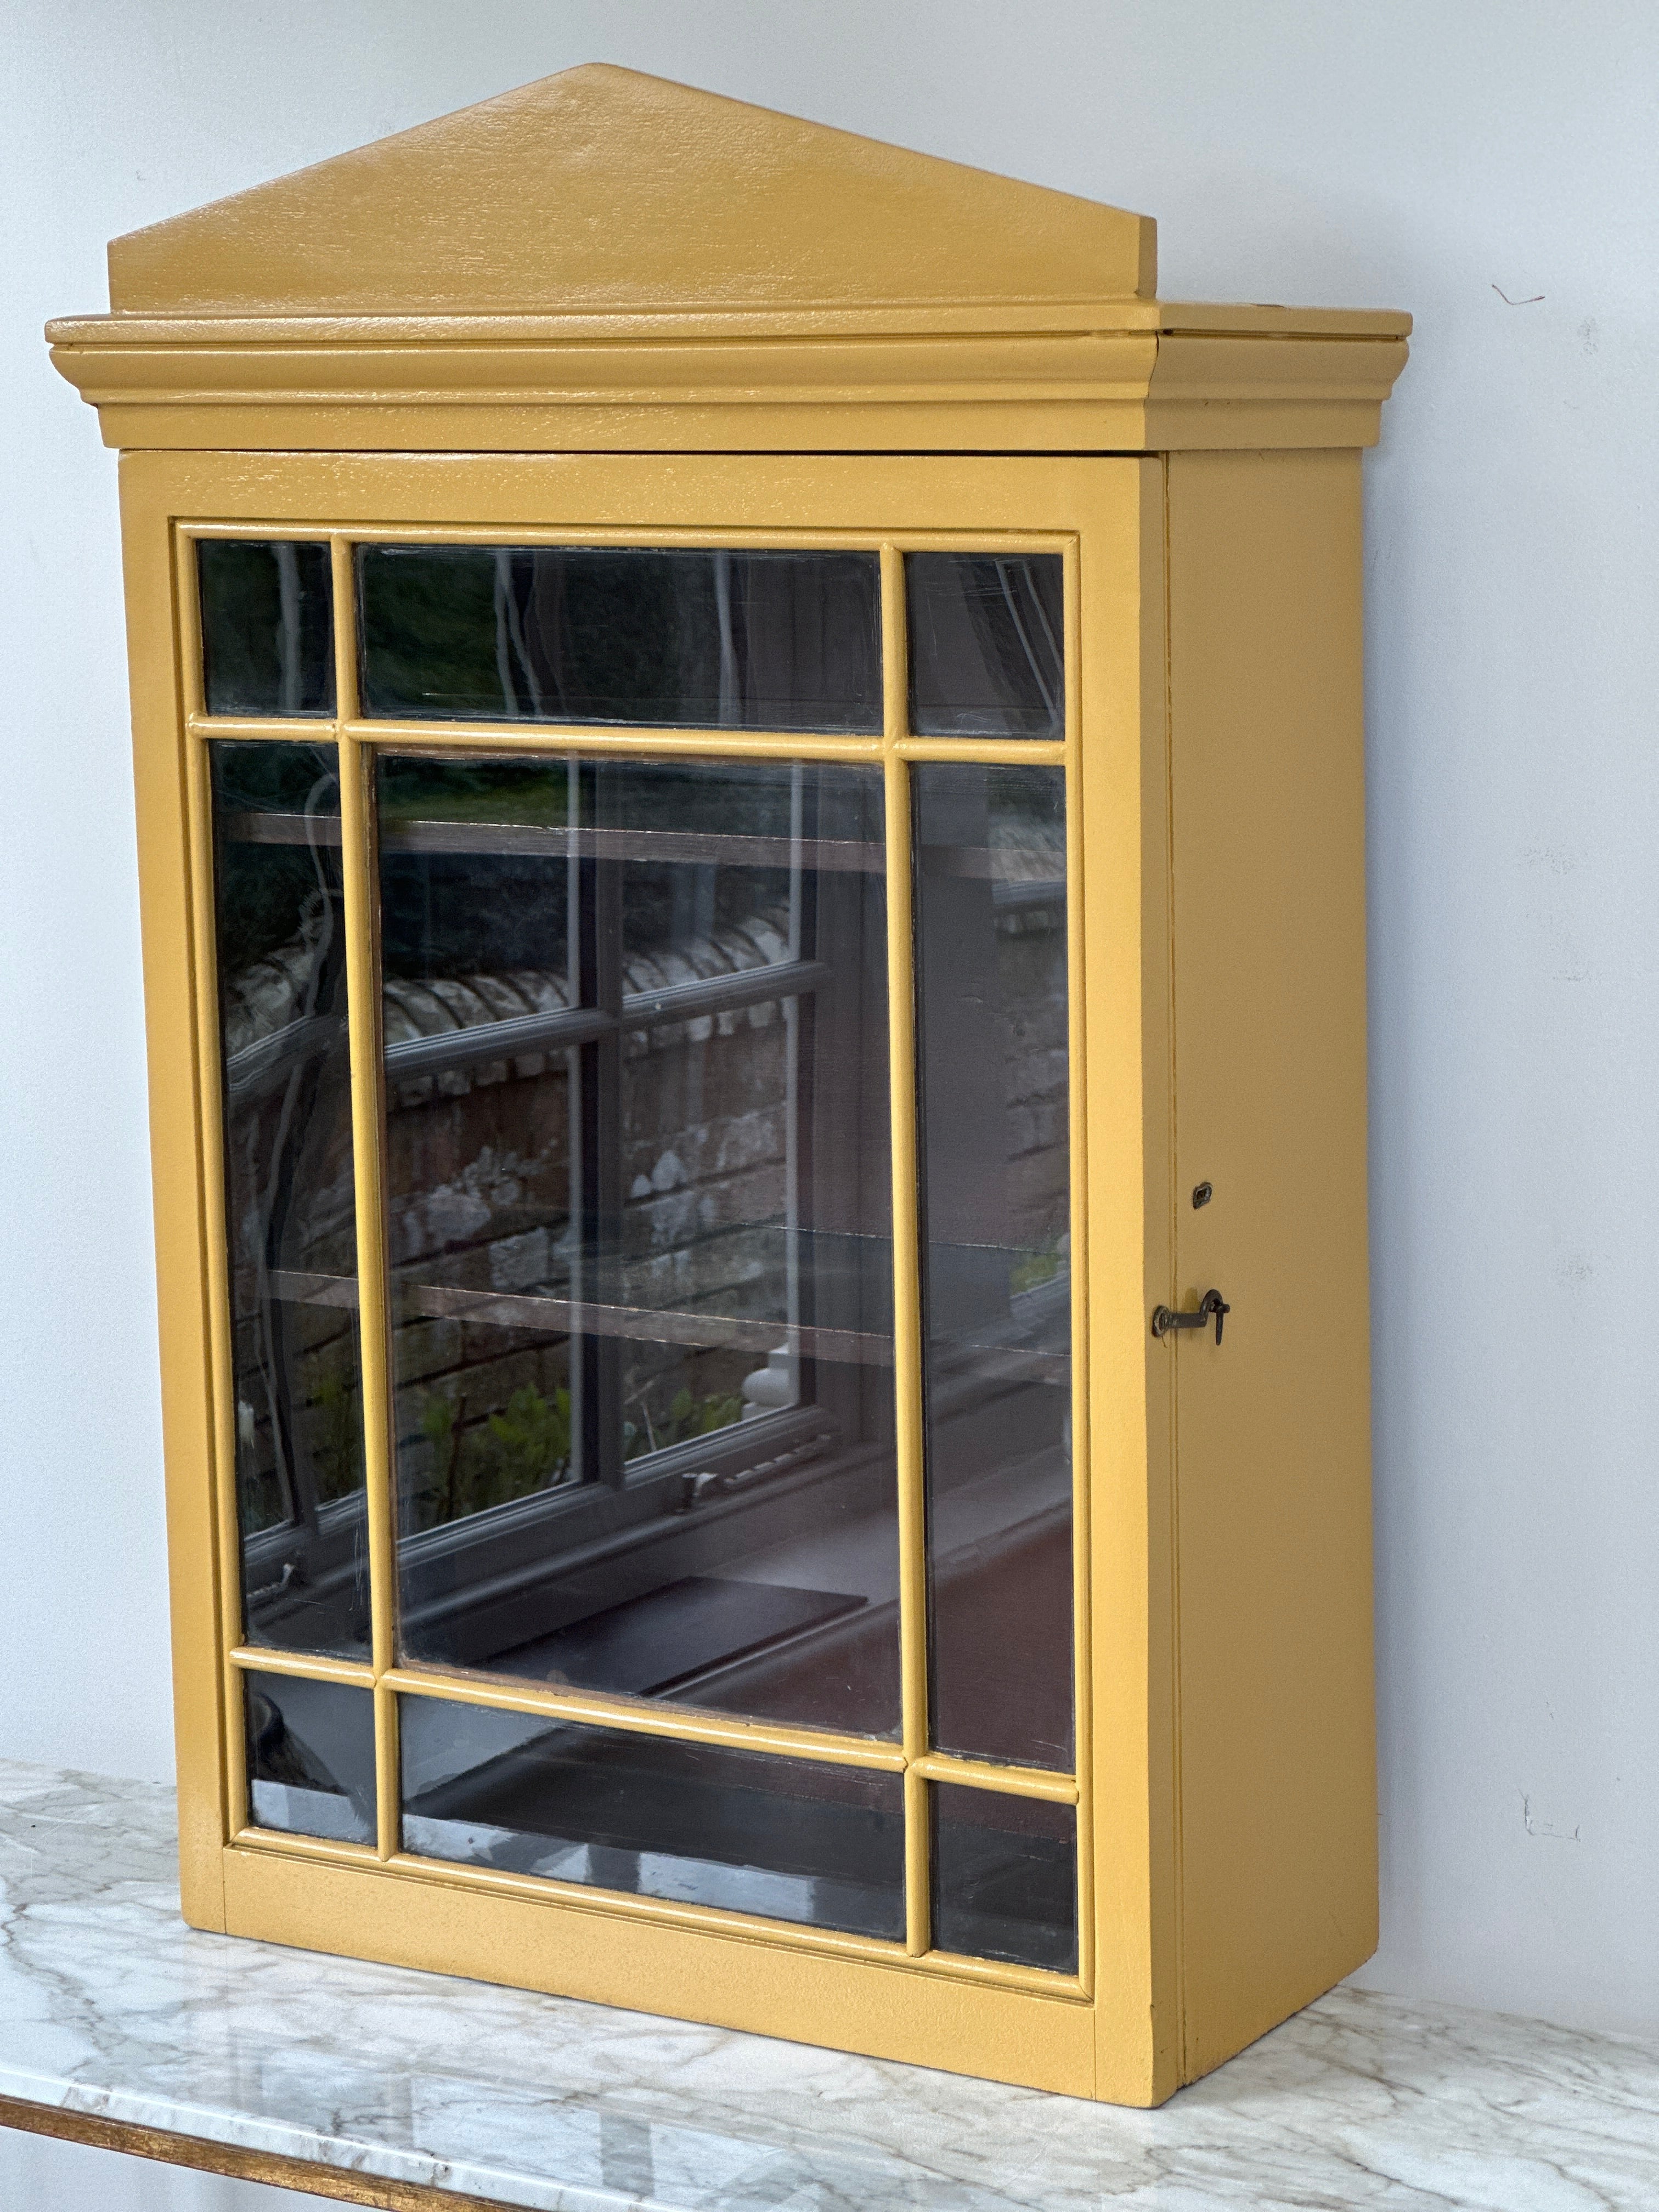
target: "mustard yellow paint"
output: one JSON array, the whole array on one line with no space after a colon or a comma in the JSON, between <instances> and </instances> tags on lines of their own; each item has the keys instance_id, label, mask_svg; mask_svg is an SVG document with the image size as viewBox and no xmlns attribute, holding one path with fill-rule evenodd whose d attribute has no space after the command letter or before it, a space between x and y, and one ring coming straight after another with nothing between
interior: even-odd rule
<instances>
[{"instance_id":1,"label":"mustard yellow paint","mask_svg":"<svg viewBox=\"0 0 1659 2212\"><path fill-rule=\"evenodd\" d=\"M55 358L123 448L122 492L145 939L185 1911L194 1925L556 1990L1132 2104L1158 2102L1357 1965L1374 1942L1376 1887L1367 1444L1358 455L1403 360L1407 319L1389 314L1164 304L1146 219L610 69L580 70L116 242L113 313L52 326ZM349 594L342 590L356 538L853 545L881 555L889 647L884 733L878 738L582 729L582 748L880 761L888 777L905 1726L897 1746L395 1665L367 781L375 744L556 749L574 733L357 719ZM908 763L920 758L1063 763L1069 788L1078 1753L1073 1776L1006 1771L928 1747L921 1528L914 1131L908 1126ZM326 535L334 547L374 1638L368 1665L240 1649L204 741L314 736L318 724L207 721L201 714L191 537ZM905 1943L873 1941L415 1858L399 1848L394 1705L401 1689L888 1768L915 1811L930 1780L962 1780L1077 1805L1080 1963L1074 1977L928 1950L925 1836L913 1823ZM1066 738L1054 746L909 737L901 660L906 547L1039 548L1062 555L1067 652ZM359 1682L374 1689L381 1823L374 1850L246 1829L239 1686L244 1668ZM1198 1335L1155 1341L1148 1316L1216 1283L1233 1308L1220 1350Z\"/></svg>"},{"instance_id":2,"label":"mustard yellow paint","mask_svg":"<svg viewBox=\"0 0 1659 2212\"><path fill-rule=\"evenodd\" d=\"M1221 1350L1194 1334L1175 1346L1180 1528L1181 1809L1187 2073L1201 2073L1363 1961L1376 1944L1376 1837L1372 1726L1359 463L1357 453L1182 456L1170 464L1176 1206L1175 1288L1188 1305L1215 1281L1234 1303ZM1206 1179L1216 1196L1199 1211L1179 1196Z\"/></svg>"}]
</instances>

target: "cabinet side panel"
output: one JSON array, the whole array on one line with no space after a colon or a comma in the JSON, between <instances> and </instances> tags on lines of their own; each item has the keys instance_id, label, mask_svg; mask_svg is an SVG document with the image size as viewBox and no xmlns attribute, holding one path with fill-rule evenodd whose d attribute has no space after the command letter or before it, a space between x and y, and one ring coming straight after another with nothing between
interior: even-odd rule
<instances>
[{"instance_id":1,"label":"cabinet side panel","mask_svg":"<svg viewBox=\"0 0 1659 2212\"><path fill-rule=\"evenodd\" d=\"M1376 1839L1371 1620L1359 454L1176 455L1169 463L1176 1196L1176 1304L1190 1310L1213 1285L1231 1304L1220 1346L1212 1330L1183 1332L1163 1347L1177 1365L1180 1780L1185 2077L1200 2075L1359 1965L1376 1946ZM1194 1208L1190 1194L1207 1180L1214 1197Z\"/></svg>"}]
</instances>

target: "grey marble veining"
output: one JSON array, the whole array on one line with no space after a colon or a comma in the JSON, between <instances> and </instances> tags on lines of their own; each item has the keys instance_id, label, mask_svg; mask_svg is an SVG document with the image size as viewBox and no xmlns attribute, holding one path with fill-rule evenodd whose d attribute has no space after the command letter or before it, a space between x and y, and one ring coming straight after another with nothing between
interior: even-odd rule
<instances>
[{"instance_id":1,"label":"grey marble veining","mask_svg":"<svg viewBox=\"0 0 1659 2212\"><path fill-rule=\"evenodd\" d=\"M1659 2045L1341 1990L1325 1999L1157 2113L1134 2113L646 2016L190 1932L178 1917L169 1793L0 1762L0 2094L553 2212L1216 2212L1242 2207L1338 2212L1650 2212L1659 2202Z\"/></svg>"}]
</instances>

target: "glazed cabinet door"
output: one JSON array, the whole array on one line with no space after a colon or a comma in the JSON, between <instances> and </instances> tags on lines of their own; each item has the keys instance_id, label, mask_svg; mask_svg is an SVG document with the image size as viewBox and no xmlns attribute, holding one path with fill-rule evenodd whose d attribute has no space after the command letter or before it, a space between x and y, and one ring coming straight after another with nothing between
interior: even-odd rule
<instances>
[{"instance_id":1,"label":"glazed cabinet door","mask_svg":"<svg viewBox=\"0 0 1659 2212\"><path fill-rule=\"evenodd\" d=\"M173 699L138 672L141 787L191 854L191 922L179 943L158 889L150 956L158 1091L181 1098L173 968L188 970L201 1231L163 1234L168 1331L200 1330L204 1407L172 1421L183 1790L198 1807L185 1896L204 1923L328 1944L328 1896L354 1897L350 1948L1074 2087L1093 2087L1097 1940L1110 1945L1110 2003L1130 2002L1148 1948L1123 1931L1147 1875L1146 1645L1135 1636L1136 1451L1146 1492L1139 938L1146 463L143 458L126 465L134 603L167 605ZM1104 1482L1089 1406L1104 1382L1110 1401ZM803 2021L795 1969L817 1976L817 2024ZM1106 1516L1108 1623L1090 1534ZM1097 1921L1097 1868L1111 1867L1112 1914Z\"/></svg>"}]
</instances>

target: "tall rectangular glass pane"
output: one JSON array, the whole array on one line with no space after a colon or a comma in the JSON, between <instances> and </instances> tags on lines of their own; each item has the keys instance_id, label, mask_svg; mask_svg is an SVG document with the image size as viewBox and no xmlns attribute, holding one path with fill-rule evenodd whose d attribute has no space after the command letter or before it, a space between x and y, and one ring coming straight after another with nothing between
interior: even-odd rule
<instances>
[{"instance_id":1,"label":"tall rectangular glass pane","mask_svg":"<svg viewBox=\"0 0 1659 2212\"><path fill-rule=\"evenodd\" d=\"M261 1673L243 1674L250 1822L259 1828L372 1845L376 1842L376 1780L373 1698L366 1689Z\"/></svg>"},{"instance_id":2,"label":"tall rectangular glass pane","mask_svg":"<svg viewBox=\"0 0 1659 2212\"><path fill-rule=\"evenodd\" d=\"M406 1657L882 1735L899 1722L882 781L878 769L557 757L526 761L386 758L380 774L380 832L402 1646Z\"/></svg>"},{"instance_id":3,"label":"tall rectangular glass pane","mask_svg":"<svg viewBox=\"0 0 1659 2212\"><path fill-rule=\"evenodd\" d=\"M500 1712L409 1695L399 1699L404 1850L416 1854L896 1941L904 1938L902 1783L895 1774Z\"/></svg>"},{"instance_id":4,"label":"tall rectangular glass pane","mask_svg":"<svg viewBox=\"0 0 1659 2212\"><path fill-rule=\"evenodd\" d=\"M689 549L370 545L358 550L363 711L375 716L872 732L882 728L878 562L873 553L706 550Z\"/></svg>"},{"instance_id":5,"label":"tall rectangular glass pane","mask_svg":"<svg viewBox=\"0 0 1659 2212\"><path fill-rule=\"evenodd\" d=\"M1071 1412L1067 955L1064 770L931 764L913 771L918 1073L924 1277L924 1376L933 1728L938 1747L969 1756L1065 1771L1073 1764Z\"/></svg>"},{"instance_id":6,"label":"tall rectangular glass pane","mask_svg":"<svg viewBox=\"0 0 1659 2212\"><path fill-rule=\"evenodd\" d=\"M209 714L251 717L329 716L335 711L330 552L327 544L204 538L198 543L204 703Z\"/></svg>"},{"instance_id":7,"label":"tall rectangular glass pane","mask_svg":"<svg viewBox=\"0 0 1659 2212\"><path fill-rule=\"evenodd\" d=\"M1064 737L1063 566L1060 554L1002 555L917 552L905 556L910 665L910 727L920 735L1058 739Z\"/></svg>"},{"instance_id":8,"label":"tall rectangular glass pane","mask_svg":"<svg viewBox=\"0 0 1659 2212\"><path fill-rule=\"evenodd\" d=\"M337 752L334 745L216 742L211 750L226 1215L245 1639L253 1644L357 1656L367 1648L368 1616L352 1145Z\"/></svg>"},{"instance_id":9,"label":"tall rectangular glass pane","mask_svg":"<svg viewBox=\"0 0 1659 2212\"><path fill-rule=\"evenodd\" d=\"M1077 1971L1076 1815L1072 1807L951 1784L932 1789L933 1942L940 1950L1067 1972Z\"/></svg>"}]
</instances>

